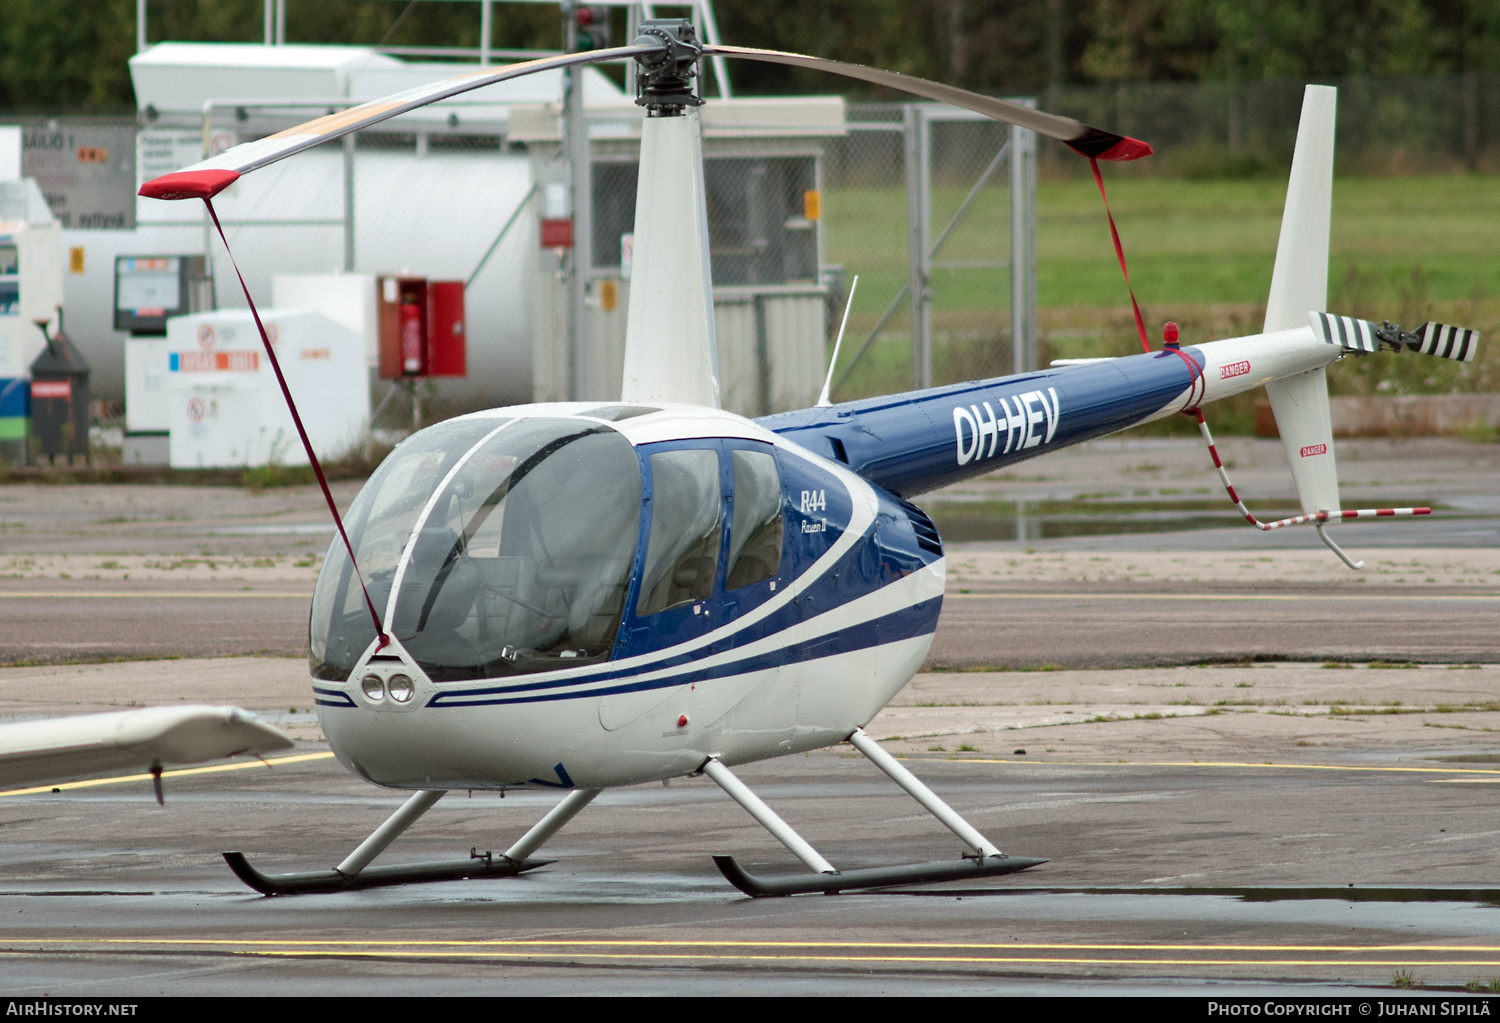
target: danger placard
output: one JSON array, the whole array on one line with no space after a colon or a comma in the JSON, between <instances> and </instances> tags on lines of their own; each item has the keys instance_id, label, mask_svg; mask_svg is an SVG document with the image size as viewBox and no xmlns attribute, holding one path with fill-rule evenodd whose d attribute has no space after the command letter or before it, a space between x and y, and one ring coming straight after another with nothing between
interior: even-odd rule
<instances>
[{"instance_id":1,"label":"danger placard","mask_svg":"<svg viewBox=\"0 0 1500 1023\"><path fill-rule=\"evenodd\" d=\"M53 381L33 381L31 385L31 398L36 399L67 399L71 397L71 381L66 379Z\"/></svg>"},{"instance_id":2,"label":"danger placard","mask_svg":"<svg viewBox=\"0 0 1500 1023\"><path fill-rule=\"evenodd\" d=\"M187 373L206 372L254 372L259 368L258 351L211 351L170 353L169 360L170 371Z\"/></svg>"}]
</instances>

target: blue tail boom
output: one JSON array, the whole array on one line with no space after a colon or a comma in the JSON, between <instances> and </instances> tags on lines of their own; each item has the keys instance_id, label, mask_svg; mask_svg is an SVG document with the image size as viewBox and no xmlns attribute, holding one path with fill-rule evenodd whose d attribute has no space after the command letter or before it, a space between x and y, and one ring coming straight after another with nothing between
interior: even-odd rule
<instances>
[{"instance_id":1,"label":"blue tail boom","mask_svg":"<svg viewBox=\"0 0 1500 1023\"><path fill-rule=\"evenodd\" d=\"M1066 446L1113 433L1156 417L1186 395L1207 362L1201 350L1185 347L1181 353L1194 361L1196 374L1177 352L1165 351L782 413L758 419L759 424L849 468L871 482L906 499Z\"/></svg>"}]
</instances>

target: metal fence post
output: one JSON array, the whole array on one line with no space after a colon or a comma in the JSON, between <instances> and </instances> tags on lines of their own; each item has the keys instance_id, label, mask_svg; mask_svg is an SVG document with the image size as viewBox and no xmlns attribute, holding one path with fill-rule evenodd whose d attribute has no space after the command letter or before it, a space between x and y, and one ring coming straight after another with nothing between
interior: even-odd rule
<instances>
[{"instance_id":1,"label":"metal fence post","mask_svg":"<svg viewBox=\"0 0 1500 1023\"><path fill-rule=\"evenodd\" d=\"M343 186L344 208L343 241L343 267L346 272L353 272L356 264L355 247L355 134L351 133L343 137Z\"/></svg>"},{"instance_id":2,"label":"metal fence post","mask_svg":"<svg viewBox=\"0 0 1500 1023\"><path fill-rule=\"evenodd\" d=\"M930 213L930 125L922 107L917 104L906 104L903 109L908 226L909 308L913 389L930 388L932 380L929 225Z\"/></svg>"},{"instance_id":3,"label":"metal fence post","mask_svg":"<svg viewBox=\"0 0 1500 1023\"><path fill-rule=\"evenodd\" d=\"M1027 372L1037 369L1036 210L1036 134L1028 129L1012 125L1010 150L1011 304L1012 372Z\"/></svg>"},{"instance_id":4,"label":"metal fence post","mask_svg":"<svg viewBox=\"0 0 1500 1023\"><path fill-rule=\"evenodd\" d=\"M589 397L589 361L591 356L588 323L587 295L592 267L592 194L589 131L584 104L582 68L565 68L564 100L566 132L565 149L571 182L573 227L567 284L569 360L569 400L582 400Z\"/></svg>"}]
</instances>

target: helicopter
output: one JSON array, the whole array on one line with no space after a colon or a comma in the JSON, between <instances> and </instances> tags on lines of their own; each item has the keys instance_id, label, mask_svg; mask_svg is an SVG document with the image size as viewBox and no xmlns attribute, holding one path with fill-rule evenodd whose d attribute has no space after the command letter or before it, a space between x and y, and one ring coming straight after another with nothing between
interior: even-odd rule
<instances>
[{"instance_id":1,"label":"helicopter","mask_svg":"<svg viewBox=\"0 0 1500 1023\"><path fill-rule=\"evenodd\" d=\"M605 789L702 774L715 782L807 866L807 874L754 876L728 855L714 857L725 878L751 897L831 892L1009 874L1047 861L1003 852L862 730L920 668L931 646L945 590L944 543L931 519L911 501L925 492L1061 448L1179 413L1196 415L1212 450L1202 405L1258 386L1268 388L1304 514L1261 526L1308 525L1353 568L1325 528L1349 519L1426 513L1427 509L1344 510L1340 505L1324 369L1340 359L1396 349L1472 361L1476 334L1431 322L1416 332L1325 313L1336 91L1307 88L1263 332L1114 359L1078 360L1044 370L748 419L719 408L699 106L699 61L712 56L816 68L968 108L1062 141L1090 160L1132 160L1152 152L1145 143L1042 111L905 75L803 55L699 42L690 21L649 19L629 46L556 56L465 75L334 113L145 183L142 196L207 202L245 173L426 104L529 73L605 60L633 60L637 102L644 107L633 272L620 400L522 405L475 412L417 431L394 449L340 518L313 596L310 635L311 682L323 731L342 765L373 784L415 793L333 870L265 874L240 851L223 854L237 877L266 896L519 874L547 863L533 854ZM961 840L961 859L838 870L733 773L734 766L846 742L852 745ZM566 794L505 852L431 863L371 867L372 861L448 791L554 788Z\"/></svg>"}]
</instances>

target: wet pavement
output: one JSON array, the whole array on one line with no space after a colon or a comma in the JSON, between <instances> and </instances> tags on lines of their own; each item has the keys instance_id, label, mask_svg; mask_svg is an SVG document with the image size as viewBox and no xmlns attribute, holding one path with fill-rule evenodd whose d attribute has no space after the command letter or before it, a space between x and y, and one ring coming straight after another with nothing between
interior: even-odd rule
<instances>
[{"instance_id":1,"label":"wet pavement","mask_svg":"<svg viewBox=\"0 0 1500 1023\"><path fill-rule=\"evenodd\" d=\"M986 519L989 539L949 540L950 581L932 664L1050 669L922 674L869 729L1006 852L1050 861L1013 877L892 892L752 900L727 885L708 856L730 851L755 873L795 872L796 862L708 781L694 778L606 793L542 850L557 863L520 877L272 899L256 896L231 876L218 854L240 848L266 870L323 869L337 862L401 801L339 768L308 709L302 661L310 590L330 534L316 489L25 485L0 487L0 661L135 661L0 668L0 714L15 717L202 699L256 707L300 741L285 759L167 775L167 806L156 808L144 777L0 795L0 969L12 994L1009 993L1392 994L1399 974L1439 991L1500 977L1500 903L1490 786L1500 782L1496 627L1499 446L1427 440L1340 442L1348 506L1435 503L1442 514L1428 521L1344 526L1339 539L1370 567L1351 574L1306 533L1229 528L1194 505L1220 497L1197 441L1099 441L928 497L939 521ZM739 768L739 774L843 869L959 856L959 843L848 746ZM381 862L412 862L505 848L557 798L552 793L449 794ZM1240 490L1273 503L1291 496L1279 443L1231 438L1223 446ZM1124 533L1119 521L1155 525L1182 511L1214 528ZM1045 526L1046 516L1111 523L1115 533Z\"/></svg>"}]
</instances>

